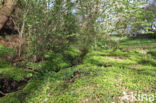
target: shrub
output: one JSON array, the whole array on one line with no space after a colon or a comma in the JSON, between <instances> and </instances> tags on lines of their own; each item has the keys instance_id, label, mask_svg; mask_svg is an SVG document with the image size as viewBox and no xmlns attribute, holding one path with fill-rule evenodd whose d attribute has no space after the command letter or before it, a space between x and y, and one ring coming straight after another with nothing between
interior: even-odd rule
<instances>
[{"instance_id":1,"label":"shrub","mask_svg":"<svg viewBox=\"0 0 156 103\"><path fill-rule=\"evenodd\" d=\"M79 64L80 61L81 51L75 48L69 48L65 50L64 53L63 53L66 60L70 61L71 65L74 65Z\"/></svg>"},{"instance_id":2,"label":"shrub","mask_svg":"<svg viewBox=\"0 0 156 103\"><path fill-rule=\"evenodd\" d=\"M67 67L71 66L70 65L69 61L65 60L64 56L60 53L56 53L52 51L48 52L45 54L45 56L46 61L43 67L42 68L46 70L55 71L57 71L63 68Z\"/></svg>"},{"instance_id":3,"label":"shrub","mask_svg":"<svg viewBox=\"0 0 156 103\"><path fill-rule=\"evenodd\" d=\"M4 47L0 45L0 57L3 57L11 55L14 53L14 50L11 48Z\"/></svg>"}]
</instances>

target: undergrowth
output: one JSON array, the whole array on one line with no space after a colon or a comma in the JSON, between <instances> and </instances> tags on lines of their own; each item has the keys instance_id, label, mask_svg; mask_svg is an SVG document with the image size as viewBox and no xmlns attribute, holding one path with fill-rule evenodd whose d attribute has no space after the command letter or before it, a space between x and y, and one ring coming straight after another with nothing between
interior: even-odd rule
<instances>
[{"instance_id":1,"label":"undergrowth","mask_svg":"<svg viewBox=\"0 0 156 103\"><path fill-rule=\"evenodd\" d=\"M156 96L156 65L155 52L155 48L144 48L144 45L145 44L141 44L143 48L133 48L133 43L137 43L137 40L130 40L126 41L122 41L120 48L115 51L111 50L91 51L85 56L81 64L78 63L79 61L80 52L76 50L66 51L62 54L58 53L57 54L50 52L44 56L47 58L48 65L47 63L43 64L44 66L40 69L45 69L45 71L41 73L35 72L33 76L26 86L20 91L14 92L16 93L11 93L4 97L0 98L0 103L106 103L126 101L123 98L125 92L128 94L132 92L135 94L148 94ZM5 65L1 67L5 72L9 72L5 68L9 68L12 70L19 70L23 75L23 71L20 69L14 69L11 67L4 67L8 63L4 63ZM147 43L147 41L140 40L139 43ZM149 100L140 101L146 103L150 102ZM17 79L15 75L12 75L12 78ZM9 73L12 74L21 75L13 72ZM60 69L60 71L55 72L56 69ZM22 80L22 78L18 76L19 80ZM151 41L152 43L156 43L152 40ZM72 63L77 65L72 66ZM130 44L131 46L133 49L130 49ZM125 46L123 50L122 46ZM26 73L24 77L31 74L26 75ZM71 61L75 60L74 63ZM151 101L154 103L155 101Z\"/></svg>"}]
</instances>

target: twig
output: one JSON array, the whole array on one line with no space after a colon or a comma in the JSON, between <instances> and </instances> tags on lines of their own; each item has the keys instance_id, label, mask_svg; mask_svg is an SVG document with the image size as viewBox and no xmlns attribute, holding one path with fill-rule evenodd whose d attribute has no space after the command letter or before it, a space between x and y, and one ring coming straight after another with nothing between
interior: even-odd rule
<instances>
[{"instance_id":1,"label":"twig","mask_svg":"<svg viewBox=\"0 0 156 103\"><path fill-rule=\"evenodd\" d=\"M0 90L0 94L1 94L5 96L7 95L1 91Z\"/></svg>"}]
</instances>

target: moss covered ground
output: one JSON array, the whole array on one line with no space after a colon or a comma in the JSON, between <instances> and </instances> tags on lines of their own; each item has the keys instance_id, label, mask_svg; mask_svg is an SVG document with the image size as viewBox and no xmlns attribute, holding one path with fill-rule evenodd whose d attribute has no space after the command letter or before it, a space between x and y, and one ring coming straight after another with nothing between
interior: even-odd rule
<instances>
[{"instance_id":1,"label":"moss covered ground","mask_svg":"<svg viewBox=\"0 0 156 103\"><path fill-rule=\"evenodd\" d=\"M120 44L119 49L115 51L113 50L108 50L90 51L84 58L82 64L77 65L68 67L69 66L65 66L58 72L48 71L40 74L36 73L31 73L25 69L15 68L10 65L6 62L0 60L0 73L1 77L8 79L12 79L20 81L27 77L30 77L35 74L29 81L22 89L12 93L10 93L0 99L0 103L112 103L112 102L116 103L120 103L124 102L127 103L131 102L146 103L150 103L148 102L155 103L156 101L156 40L148 39L137 39L133 40L129 39L123 39ZM79 54L78 50L75 52ZM63 60L62 58L57 60ZM124 96L126 92L126 97ZM73 57L74 55L72 51Z\"/></svg>"}]
</instances>

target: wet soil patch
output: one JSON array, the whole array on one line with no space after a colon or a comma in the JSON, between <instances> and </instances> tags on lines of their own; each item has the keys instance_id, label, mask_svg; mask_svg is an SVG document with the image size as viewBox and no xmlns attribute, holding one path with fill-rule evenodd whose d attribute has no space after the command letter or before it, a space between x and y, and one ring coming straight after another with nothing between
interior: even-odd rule
<instances>
[{"instance_id":1,"label":"wet soil patch","mask_svg":"<svg viewBox=\"0 0 156 103\"><path fill-rule=\"evenodd\" d=\"M29 79L27 78L26 78L22 81L18 81L20 82L13 80L9 80L2 78L0 78L0 97L2 97L8 94L9 93L15 92L21 89L19 88L22 87L26 85L28 83Z\"/></svg>"}]
</instances>

